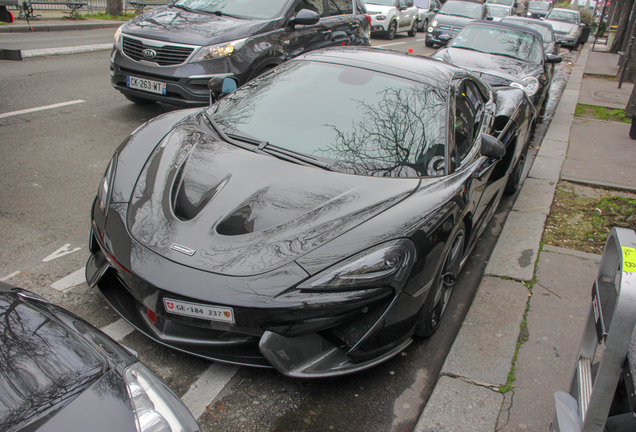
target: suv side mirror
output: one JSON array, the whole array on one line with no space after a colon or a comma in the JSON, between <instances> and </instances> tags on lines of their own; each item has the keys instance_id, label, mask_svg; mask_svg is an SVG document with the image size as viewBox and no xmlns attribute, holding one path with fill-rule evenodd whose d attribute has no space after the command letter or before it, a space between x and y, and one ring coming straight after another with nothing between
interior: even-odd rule
<instances>
[{"instance_id":1,"label":"suv side mirror","mask_svg":"<svg viewBox=\"0 0 636 432\"><path fill-rule=\"evenodd\" d=\"M319 23L320 17L318 13L314 11L307 9L303 9L298 12L296 16L290 20L290 26L299 25L313 25Z\"/></svg>"},{"instance_id":2,"label":"suv side mirror","mask_svg":"<svg viewBox=\"0 0 636 432\"><path fill-rule=\"evenodd\" d=\"M438 8L434 8L432 11L435 13L436 13L440 10Z\"/></svg>"},{"instance_id":3,"label":"suv side mirror","mask_svg":"<svg viewBox=\"0 0 636 432\"><path fill-rule=\"evenodd\" d=\"M231 74L220 74L213 77L209 80L208 85L210 92L210 104L212 104L238 88L238 80Z\"/></svg>"},{"instance_id":4,"label":"suv side mirror","mask_svg":"<svg viewBox=\"0 0 636 432\"><path fill-rule=\"evenodd\" d=\"M562 57L554 54L549 53L551 54L547 54L546 58L546 62L549 63L559 63L562 61Z\"/></svg>"},{"instance_id":5,"label":"suv side mirror","mask_svg":"<svg viewBox=\"0 0 636 432\"><path fill-rule=\"evenodd\" d=\"M496 138L491 135L486 134L482 134L481 139L481 154L484 156L500 159L505 155L505 146Z\"/></svg>"}]
</instances>

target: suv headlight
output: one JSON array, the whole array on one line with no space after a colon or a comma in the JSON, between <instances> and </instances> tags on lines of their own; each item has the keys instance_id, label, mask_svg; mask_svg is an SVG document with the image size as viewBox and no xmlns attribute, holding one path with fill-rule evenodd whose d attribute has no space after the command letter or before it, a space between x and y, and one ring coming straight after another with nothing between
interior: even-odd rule
<instances>
[{"instance_id":1,"label":"suv headlight","mask_svg":"<svg viewBox=\"0 0 636 432\"><path fill-rule=\"evenodd\" d=\"M229 56L239 50L245 45L247 38L237 40L220 44L205 46L200 49L191 61L192 62L204 61Z\"/></svg>"},{"instance_id":2,"label":"suv headlight","mask_svg":"<svg viewBox=\"0 0 636 432\"><path fill-rule=\"evenodd\" d=\"M306 290L353 290L389 286L401 290L406 282L416 255L415 247L412 241L405 239L400 239L381 244L353 256L323 271L299 285L297 289Z\"/></svg>"},{"instance_id":3,"label":"suv headlight","mask_svg":"<svg viewBox=\"0 0 636 432\"><path fill-rule=\"evenodd\" d=\"M114 46L117 50L122 51L122 29L125 24L122 24L122 25L118 27L114 36L115 42L114 41Z\"/></svg>"},{"instance_id":4,"label":"suv headlight","mask_svg":"<svg viewBox=\"0 0 636 432\"><path fill-rule=\"evenodd\" d=\"M437 27L439 24L437 20L433 20L431 23L431 27Z\"/></svg>"},{"instance_id":5,"label":"suv headlight","mask_svg":"<svg viewBox=\"0 0 636 432\"><path fill-rule=\"evenodd\" d=\"M115 153L108 166L100 184L98 190L97 197L101 211L105 216L107 215L111 197L112 193L112 186L114 179L116 169L117 161L117 153Z\"/></svg>"},{"instance_id":6,"label":"suv headlight","mask_svg":"<svg viewBox=\"0 0 636 432\"><path fill-rule=\"evenodd\" d=\"M577 28L572 28L568 33L569 36L575 36L577 34L578 30Z\"/></svg>"},{"instance_id":7,"label":"suv headlight","mask_svg":"<svg viewBox=\"0 0 636 432\"><path fill-rule=\"evenodd\" d=\"M136 362L124 371L124 379L132 406L138 432L196 432L200 431L195 419L183 403L153 372L140 362Z\"/></svg>"},{"instance_id":8,"label":"suv headlight","mask_svg":"<svg viewBox=\"0 0 636 432\"><path fill-rule=\"evenodd\" d=\"M523 78L524 84L516 82L512 82L509 86L519 88L525 91L528 96L531 97L535 95L539 88L539 83L537 79L533 77L530 76Z\"/></svg>"}]
</instances>

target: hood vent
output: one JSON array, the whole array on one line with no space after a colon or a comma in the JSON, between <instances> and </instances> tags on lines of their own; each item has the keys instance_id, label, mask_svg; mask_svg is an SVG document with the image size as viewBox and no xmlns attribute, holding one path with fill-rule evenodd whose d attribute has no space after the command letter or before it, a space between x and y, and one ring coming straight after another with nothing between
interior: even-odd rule
<instances>
[{"instance_id":1,"label":"hood vent","mask_svg":"<svg viewBox=\"0 0 636 432\"><path fill-rule=\"evenodd\" d=\"M198 196L198 200L194 202L190 197L187 191L186 182L184 180L187 163L183 163L175 178L172 191L172 208L173 212L178 219L182 221L189 221L196 217L203 209L223 188L227 183L230 177L227 177L215 186L208 190ZM191 193L190 195L195 195Z\"/></svg>"}]
</instances>

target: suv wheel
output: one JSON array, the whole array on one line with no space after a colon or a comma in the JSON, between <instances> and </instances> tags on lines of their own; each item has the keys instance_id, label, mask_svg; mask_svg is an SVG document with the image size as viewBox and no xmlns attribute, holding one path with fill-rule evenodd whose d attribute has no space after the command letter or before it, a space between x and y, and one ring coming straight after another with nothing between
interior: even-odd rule
<instances>
[{"instance_id":1,"label":"suv wheel","mask_svg":"<svg viewBox=\"0 0 636 432\"><path fill-rule=\"evenodd\" d=\"M434 42L432 41L425 40L425 46L430 48L434 47Z\"/></svg>"},{"instance_id":2,"label":"suv wheel","mask_svg":"<svg viewBox=\"0 0 636 432\"><path fill-rule=\"evenodd\" d=\"M408 36L411 37L415 37L417 33L418 29L418 21L419 20L415 19L411 28L408 33Z\"/></svg>"},{"instance_id":3,"label":"suv wheel","mask_svg":"<svg viewBox=\"0 0 636 432\"><path fill-rule=\"evenodd\" d=\"M393 20L390 25L388 30L386 34L386 38L390 40L393 40L397 31L397 22L394 20Z\"/></svg>"}]
</instances>

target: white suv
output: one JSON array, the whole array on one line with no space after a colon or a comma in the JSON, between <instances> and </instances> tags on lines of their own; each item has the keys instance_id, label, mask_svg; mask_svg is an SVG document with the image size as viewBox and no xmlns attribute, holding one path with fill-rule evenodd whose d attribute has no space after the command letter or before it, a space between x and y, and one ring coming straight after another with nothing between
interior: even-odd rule
<instances>
[{"instance_id":1,"label":"white suv","mask_svg":"<svg viewBox=\"0 0 636 432\"><path fill-rule=\"evenodd\" d=\"M416 35L418 26L418 8L414 6L413 0L367 0L366 5L367 10L372 19L371 26L371 33L384 35L387 39L393 39L396 33L403 32L407 32L409 36L413 37Z\"/></svg>"}]
</instances>

